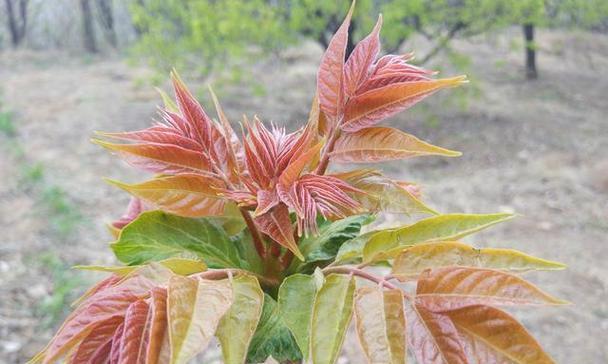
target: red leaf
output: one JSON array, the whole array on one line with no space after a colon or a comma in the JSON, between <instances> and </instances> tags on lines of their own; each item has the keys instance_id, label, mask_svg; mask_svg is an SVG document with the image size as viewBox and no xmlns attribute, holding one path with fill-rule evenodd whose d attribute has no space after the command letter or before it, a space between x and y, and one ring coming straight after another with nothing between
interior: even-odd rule
<instances>
[{"instance_id":1,"label":"red leaf","mask_svg":"<svg viewBox=\"0 0 608 364\"><path fill-rule=\"evenodd\" d=\"M271 237L275 241L286 248L292 251L296 256L302 260L304 259L296 244L294 237L294 233L291 221L289 217L289 212L286 205L281 203L276 206L266 213L255 218L255 221L261 231Z\"/></svg>"},{"instance_id":2,"label":"red leaf","mask_svg":"<svg viewBox=\"0 0 608 364\"><path fill-rule=\"evenodd\" d=\"M348 38L348 32L352 15L356 1L353 1L348 13L342 24L331 40L327 49L321 61L317 77L317 90L319 97L321 110L335 123L337 117L341 112L343 100L343 91L344 69L345 55Z\"/></svg>"},{"instance_id":3,"label":"red leaf","mask_svg":"<svg viewBox=\"0 0 608 364\"><path fill-rule=\"evenodd\" d=\"M142 349L142 340L149 308L148 304L143 300L138 300L130 305L126 313L124 321L124 330L121 337L120 348L120 354L118 363L125 364L138 363L145 354L146 350L144 346Z\"/></svg>"},{"instance_id":4,"label":"red leaf","mask_svg":"<svg viewBox=\"0 0 608 364\"><path fill-rule=\"evenodd\" d=\"M203 153L177 145L156 143L149 142L144 144L122 144L112 143L100 140L93 140L93 142L107 149L117 152L125 161L133 166L153 173L172 174L197 172L203 174L207 174L209 170L209 164Z\"/></svg>"},{"instance_id":5,"label":"red leaf","mask_svg":"<svg viewBox=\"0 0 608 364\"><path fill-rule=\"evenodd\" d=\"M343 218L359 212L360 206L358 202L348 195L348 193L362 193L362 191L351 186L347 183L335 177L310 174L306 174L290 186L279 184L277 190L282 201L295 211L298 221L298 230L299 234L317 233L317 213L320 212L322 216L328 219L334 219Z\"/></svg>"},{"instance_id":6,"label":"red leaf","mask_svg":"<svg viewBox=\"0 0 608 364\"><path fill-rule=\"evenodd\" d=\"M457 86L465 82L465 76L451 78L426 81L408 82L404 82L392 84L360 94L350 99L346 107L344 120L341 126L343 130L350 132L354 132L376 124L382 120L387 118L410 107L432 93L443 88Z\"/></svg>"},{"instance_id":7,"label":"red leaf","mask_svg":"<svg viewBox=\"0 0 608 364\"><path fill-rule=\"evenodd\" d=\"M380 49L380 44L379 33L382 26L382 16L380 15L374 28L368 36L358 43L345 64L344 71L344 92L346 97L354 96L361 83L367 79L369 75L370 68L377 57Z\"/></svg>"},{"instance_id":8,"label":"red leaf","mask_svg":"<svg viewBox=\"0 0 608 364\"><path fill-rule=\"evenodd\" d=\"M93 359L105 359L109 355L111 342L117 328L123 321L123 316L115 316L97 323L91 332L80 344L72 356L71 355L70 363L83 363L94 362Z\"/></svg>"},{"instance_id":9,"label":"red leaf","mask_svg":"<svg viewBox=\"0 0 608 364\"><path fill-rule=\"evenodd\" d=\"M150 309L148 313L146 329L144 335L144 339L146 342L146 353L144 363L156 363L158 360L166 333L167 325L167 302L167 293L166 289L156 288L152 290L152 292L149 305L150 305Z\"/></svg>"},{"instance_id":10,"label":"red leaf","mask_svg":"<svg viewBox=\"0 0 608 364\"><path fill-rule=\"evenodd\" d=\"M447 267L443 268L428 269L421 273L416 290L416 301L433 311L447 311L478 304L493 305L546 305L565 304L565 302L550 296L518 276L501 271L481 268L463 267Z\"/></svg>"},{"instance_id":11,"label":"red leaf","mask_svg":"<svg viewBox=\"0 0 608 364\"><path fill-rule=\"evenodd\" d=\"M459 332L467 355L477 364L490 363L521 363L550 364L555 363L543 350L539 344L516 319L501 310L487 306L471 306L459 310L446 312Z\"/></svg>"},{"instance_id":12,"label":"red leaf","mask_svg":"<svg viewBox=\"0 0 608 364\"><path fill-rule=\"evenodd\" d=\"M454 325L448 316L430 311L421 306L407 305L406 313L407 315L409 345L418 363L431 364L466 364L467 360L457 331Z\"/></svg>"}]
</instances>

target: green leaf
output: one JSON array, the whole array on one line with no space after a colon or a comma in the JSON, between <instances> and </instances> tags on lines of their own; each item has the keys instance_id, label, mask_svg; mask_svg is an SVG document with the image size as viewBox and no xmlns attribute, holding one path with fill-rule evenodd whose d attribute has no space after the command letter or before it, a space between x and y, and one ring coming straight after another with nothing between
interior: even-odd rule
<instances>
[{"instance_id":1,"label":"green leaf","mask_svg":"<svg viewBox=\"0 0 608 364\"><path fill-rule=\"evenodd\" d=\"M232 243L236 246L239 251L240 255L246 262L249 267L248 270L255 273L264 274L264 269L263 262L257 252L253 243L251 235L248 230L244 230L239 234L233 237L231 237Z\"/></svg>"},{"instance_id":2,"label":"green leaf","mask_svg":"<svg viewBox=\"0 0 608 364\"><path fill-rule=\"evenodd\" d=\"M211 281L178 276L172 276L168 288L167 300L168 328L171 351L170 364L177 364L186 363L199 353L205 349L214 334L222 316L229 310L232 302L232 291L230 282L226 280Z\"/></svg>"},{"instance_id":3,"label":"green leaf","mask_svg":"<svg viewBox=\"0 0 608 364\"><path fill-rule=\"evenodd\" d=\"M295 274L286 278L279 289L278 299L279 311L285 323L292 333L304 357L304 361L307 361L309 350L309 340L312 310L318 287L314 276L301 274Z\"/></svg>"},{"instance_id":4,"label":"green leaf","mask_svg":"<svg viewBox=\"0 0 608 364\"><path fill-rule=\"evenodd\" d=\"M206 265L200 260L181 258L177 257L175 258L170 258L159 261L160 264L177 274L186 276L203 271L207 269ZM99 271L117 274L120 276L125 276L135 270L143 266L144 265L118 266L83 265L73 266L73 268L82 270Z\"/></svg>"},{"instance_id":5,"label":"green leaf","mask_svg":"<svg viewBox=\"0 0 608 364\"><path fill-rule=\"evenodd\" d=\"M262 314L256 331L251 341L248 352L247 359L247 363L263 363L270 355L279 362L290 360L295 361L302 359L302 355L294 338L280 316L277 303L271 296L265 294Z\"/></svg>"},{"instance_id":6,"label":"green leaf","mask_svg":"<svg viewBox=\"0 0 608 364\"><path fill-rule=\"evenodd\" d=\"M372 235L363 248L363 258L364 262L372 262L395 257L405 247L422 243L457 239L481 230L498 223L511 219L514 215L503 213L495 214L449 214L432 217L421 220L411 225L399 228L379 231Z\"/></svg>"},{"instance_id":7,"label":"green leaf","mask_svg":"<svg viewBox=\"0 0 608 364\"><path fill-rule=\"evenodd\" d=\"M224 361L227 364L239 364L245 361L249 345L258 324L262 311L264 299L264 294L260 287L259 283L255 277L248 275L241 275L232 280L233 296L233 303L230 309L220 321L216 334L221 344Z\"/></svg>"},{"instance_id":8,"label":"green leaf","mask_svg":"<svg viewBox=\"0 0 608 364\"><path fill-rule=\"evenodd\" d=\"M325 278L324 284L317 294L313 309L311 328L311 348L312 362L315 364L332 364L336 362L342 346L348 325L350 322L353 310L353 300L355 288L355 282L354 278L349 276L336 274L331 274Z\"/></svg>"},{"instance_id":9,"label":"green leaf","mask_svg":"<svg viewBox=\"0 0 608 364\"><path fill-rule=\"evenodd\" d=\"M360 260L363 249L365 245L374 234L379 231L370 231L346 242L341 246L336 256L335 261L338 262L343 262Z\"/></svg>"},{"instance_id":10,"label":"green leaf","mask_svg":"<svg viewBox=\"0 0 608 364\"><path fill-rule=\"evenodd\" d=\"M310 236L303 238L299 244L300 249L305 257L305 264L300 264L298 268L300 272L306 271L307 274L312 262L325 261L334 259L340 248L344 243L358 236L363 225L371 223L374 219L374 215L356 215L333 222L325 220L319 224L319 234L315 236Z\"/></svg>"},{"instance_id":11,"label":"green leaf","mask_svg":"<svg viewBox=\"0 0 608 364\"><path fill-rule=\"evenodd\" d=\"M459 242L446 241L441 242L415 245L402 251L395 260L392 267L392 275L400 279L406 279L416 276L426 269L450 266L458 266L479 267L522 272L532 270L557 270L566 268L563 264L534 257L512 249L503 249L487 248L477 249L473 247Z\"/></svg>"},{"instance_id":12,"label":"green leaf","mask_svg":"<svg viewBox=\"0 0 608 364\"><path fill-rule=\"evenodd\" d=\"M142 264L152 261L158 261L173 257L194 257L202 259L208 266L216 268L233 267L247 268L245 263L241 260L237 249L224 231L204 218L189 218L172 215L159 211L150 211L142 214L123 229L117 241L112 244L112 249L119 260L130 265Z\"/></svg>"}]
</instances>

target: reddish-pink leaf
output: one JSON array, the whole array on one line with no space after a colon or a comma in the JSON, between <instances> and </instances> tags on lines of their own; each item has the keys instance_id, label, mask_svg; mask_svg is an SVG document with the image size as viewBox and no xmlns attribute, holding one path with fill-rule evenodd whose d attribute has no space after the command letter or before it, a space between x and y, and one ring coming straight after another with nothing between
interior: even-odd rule
<instances>
[{"instance_id":1,"label":"reddish-pink leaf","mask_svg":"<svg viewBox=\"0 0 608 364\"><path fill-rule=\"evenodd\" d=\"M212 147L214 141L212 133L215 126L202 107L189 91L177 73L178 72L172 71L172 80L176 97L177 103L181 113L188 123L193 129L197 138L204 146L210 157L213 157L213 153L214 151Z\"/></svg>"},{"instance_id":2,"label":"reddish-pink leaf","mask_svg":"<svg viewBox=\"0 0 608 364\"><path fill-rule=\"evenodd\" d=\"M295 182L300 176L300 175L304 170L306 166L310 164L313 159L318 156L319 153L324 144L323 140L307 150L303 153L297 156L297 158L289 164L285 170L281 174L279 178L279 183L284 185L289 186Z\"/></svg>"},{"instance_id":3,"label":"reddish-pink leaf","mask_svg":"<svg viewBox=\"0 0 608 364\"><path fill-rule=\"evenodd\" d=\"M112 339L117 328L123 321L123 316L114 316L96 324L92 330L79 345L70 359L70 363L84 363L93 362L92 359L105 359L109 353Z\"/></svg>"},{"instance_id":4,"label":"reddish-pink leaf","mask_svg":"<svg viewBox=\"0 0 608 364\"><path fill-rule=\"evenodd\" d=\"M130 305L126 313L124 321L124 330L121 337L120 348L120 353L118 363L125 364L137 363L141 361L140 355L145 355L146 350L142 348L142 343L143 335L149 308L148 304L143 300L138 300Z\"/></svg>"},{"instance_id":5,"label":"reddish-pink leaf","mask_svg":"<svg viewBox=\"0 0 608 364\"><path fill-rule=\"evenodd\" d=\"M418 363L431 364L467 364L467 359L460 341L459 334L454 325L448 316L438 313L431 312L422 306L417 306L407 305L406 310L408 326L408 337L410 347Z\"/></svg>"},{"instance_id":6,"label":"reddish-pink leaf","mask_svg":"<svg viewBox=\"0 0 608 364\"><path fill-rule=\"evenodd\" d=\"M118 364L120 359L120 344L124 330L124 322L119 325L114 334L111 343L111 349L109 355L109 357L105 360L109 360L107 364Z\"/></svg>"},{"instance_id":7,"label":"reddish-pink leaf","mask_svg":"<svg viewBox=\"0 0 608 364\"><path fill-rule=\"evenodd\" d=\"M422 272L418 281L416 296L417 302L434 311L447 311L473 305L550 305L565 304L566 302L553 297L545 293L533 285L518 276L501 271L481 268L463 267L443 267L445 268L429 269Z\"/></svg>"},{"instance_id":8,"label":"reddish-pink leaf","mask_svg":"<svg viewBox=\"0 0 608 364\"><path fill-rule=\"evenodd\" d=\"M209 167L207 160L201 152L189 149L176 145L155 143L135 144L120 144L112 143L100 140L93 140L93 142L107 149L117 152L125 161L133 166L150 172L168 174L174 174L188 172L208 173Z\"/></svg>"},{"instance_id":9,"label":"reddish-pink leaf","mask_svg":"<svg viewBox=\"0 0 608 364\"><path fill-rule=\"evenodd\" d=\"M555 362L547 355L539 344L516 319L499 309L487 306L470 306L459 310L446 312L461 335L461 338L465 351L473 364L497 363L504 364L516 363L521 364L551 364Z\"/></svg>"},{"instance_id":10,"label":"reddish-pink leaf","mask_svg":"<svg viewBox=\"0 0 608 364\"><path fill-rule=\"evenodd\" d=\"M348 32L352 15L356 1L353 1L348 13L342 24L331 40L327 49L321 61L317 77L317 90L321 109L332 122L336 123L336 119L342 108L343 98L343 88L344 70L345 54L348 37Z\"/></svg>"},{"instance_id":11,"label":"reddish-pink leaf","mask_svg":"<svg viewBox=\"0 0 608 364\"><path fill-rule=\"evenodd\" d=\"M147 324L144 336L144 340L146 341L146 347L145 364L156 364L158 361L162 346L166 335L167 321L167 313L166 308L167 293L166 289L156 288L151 291L150 308L147 319Z\"/></svg>"},{"instance_id":12,"label":"reddish-pink leaf","mask_svg":"<svg viewBox=\"0 0 608 364\"><path fill-rule=\"evenodd\" d=\"M435 146L425 142L413 136L396 129L388 127L368 127L353 133L343 133L338 140L331 155L332 161L346 163L364 163L404 159L418 156L433 155L438 155L452 157L461 155L460 153Z\"/></svg>"},{"instance_id":13,"label":"reddish-pink leaf","mask_svg":"<svg viewBox=\"0 0 608 364\"><path fill-rule=\"evenodd\" d=\"M363 93L350 99L346 107L344 119L341 126L343 130L350 132L354 132L376 124L382 120L408 108L432 93L443 88L457 86L465 82L466 78L463 76L458 77L426 81L408 82L403 82L389 85Z\"/></svg>"},{"instance_id":14,"label":"reddish-pink leaf","mask_svg":"<svg viewBox=\"0 0 608 364\"><path fill-rule=\"evenodd\" d=\"M317 234L317 214L320 213L324 218L332 220L345 217L360 212L360 204L347 193L361 193L364 192L335 177L311 174L306 174L290 186L288 185L279 184L277 190L282 201L295 211L298 219L298 231L300 235L310 233Z\"/></svg>"},{"instance_id":15,"label":"reddish-pink leaf","mask_svg":"<svg viewBox=\"0 0 608 364\"><path fill-rule=\"evenodd\" d=\"M365 81L369 75L371 65L377 57L380 50L380 44L379 33L382 26L382 16L380 15L374 28L368 36L358 43L346 62L344 68L344 93L347 98L353 96L363 81Z\"/></svg>"},{"instance_id":16,"label":"reddish-pink leaf","mask_svg":"<svg viewBox=\"0 0 608 364\"><path fill-rule=\"evenodd\" d=\"M299 259L304 260L302 255L298 248L294 238L294 233L291 221L290 221L288 208L285 204L280 203L266 213L255 218L255 221L261 231L271 237L275 241L286 248L293 252Z\"/></svg>"}]
</instances>

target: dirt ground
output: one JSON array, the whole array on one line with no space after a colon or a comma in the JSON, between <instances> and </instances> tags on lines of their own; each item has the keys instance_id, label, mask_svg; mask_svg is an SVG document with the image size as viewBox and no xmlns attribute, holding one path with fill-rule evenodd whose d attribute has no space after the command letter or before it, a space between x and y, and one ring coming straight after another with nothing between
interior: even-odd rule
<instances>
[{"instance_id":1,"label":"dirt ground","mask_svg":"<svg viewBox=\"0 0 608 364\"><path fill-rule=\"evenodd\" d=\"M480 246L509 247L568 264L567 271L529 274L529 278L551 293L574 303L568 307L520 310L516 313L558 363L608 363L608 264L608 103L608 37L588 34L540 31L540 80L532 82L523 81L520 52L512 47L518 33L455 42L454 49L470 56L471 95L466 109L447 99L447 92L395 118L391 123L434 144L464 152L460 159L429 158L388 164L390 174L421 183L430 205L443 212L479 212L514 211L521 215L516 220L467 240ZM0 85L4 110L11 110L15 133L0 133L0 333L0 363L22 363L45 344L65 313L63 305L99 276L64 270L74 264L113 264L107 242L111 239L103 224L119 215L128 201L127 195L103 183L102 176L130 181L141 180L142 176L88 141L94 130L115 131L141 128L149 124L158 102L154 89L142 82L151 74L147 69L129 66L118 57L86 59L76 55L22 52L0 54ZM264 96L240 85L223 89L224 106L235 121L243 113L260 115L264 120L280 122L304 120L314 87L314 77L321 50L310 44L284 53L280 60L269 61L254 68L255 79L268 91ZM355 338L349 337L341 363L362 363Z\"/></svg>"}]
</instances>

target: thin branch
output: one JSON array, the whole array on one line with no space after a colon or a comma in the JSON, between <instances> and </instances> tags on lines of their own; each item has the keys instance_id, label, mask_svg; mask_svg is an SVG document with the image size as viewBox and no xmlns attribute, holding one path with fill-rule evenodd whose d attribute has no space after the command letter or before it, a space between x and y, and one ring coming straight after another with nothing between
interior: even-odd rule
<instances>
[{"instance_id":1,"label":"thin branch","mask_svg":"<svg viewBox=\"0 0 608 364\"><path fill-rule=\"evenodd\" d=\"M423 57L419 62L421 64L425 64L434 57L442 50L446 47L451 40L462 30L466 28L466 24L462 22L457 22L448 32L445 36L442 37L432 50Z\"/></svg>"},{"instance_id":2,"label":"thin branch","mask_svg":"<svg viewBox=\"0 0 608 364\"><path fill-rule=\"evenodd\" d=\"M340 129L338 124L332 131L326 147L323 152L316 170L315 169L315 174L319 175L323 175L326 171L329 164L330 153L332 152L338 139L340 135Z\"/></svg>"},{"instance_id":3,"label":"thin branch","mask_svg":"<svg viewBox=\"0 0 608 364\"><path fill-rule=\"evenodd\" d=\"M261 234L259 230L255 224L249 212L245 208L240 208L240 212L244 219L251 234L255 248L258 254L262 258L266 258L266 251Z\"/></svg>"},{"instance_id":4,"label":"thin branch","mask_svg":"<svg viewBox=\"0 0 608 364\"><path fill-rule=\"evenodd\" d=\"M383 277L379 277L372 274L363 270L359 269L355 267L343 266L337 267L328 267L321 270L326 274L330 273L347 274L351 274L368 280L376 283L381 284L385 287L392 289L402 289L397 286L389 282Z\"/></svg>"}]
</instances>

